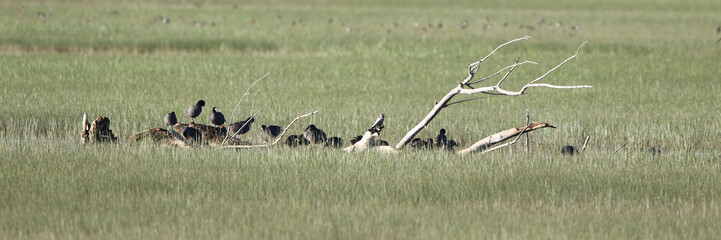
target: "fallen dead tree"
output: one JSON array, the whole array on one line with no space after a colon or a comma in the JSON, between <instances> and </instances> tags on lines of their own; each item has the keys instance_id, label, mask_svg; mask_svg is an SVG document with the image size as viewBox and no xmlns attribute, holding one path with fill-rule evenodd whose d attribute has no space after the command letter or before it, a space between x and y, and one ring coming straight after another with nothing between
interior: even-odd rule
<instances>
[{"instance_id":1,"label":"fallen dead tree","mask_svg":"<svg viewBox=\"0 0 721 240\"><path fill-rule=\"evenodd\" d=\"M503 82L507 79L517 67L526 64L538 64L532 61L521 61L517 59L511 64L495 72L474 81L481 64L503 47L519 41L531 39L527 36L509 41L498 46L482 59L468 65L467 72L468 76L461 81L436 103L427 115L409 131L403 137L395 146L380 146L376 143L376 139L381 133L384 126L385 115L381 114L371 126L364 133L358 141L343 149L348 152L364 152L370 150L391 153L397 153L402 149L438 115L441 111L449 106L478 99L478 97L462 100L452 101L454 97L460 94L470 95L479 94L510 96L518 96L524 94L528 88L539 87L558 89L592 88L590 85L573 85L569 86L548 84L540 81L569 61L577 57L585 43L581 44L573 55L567 58L540 76L529 81L517 91L507 90L502 87ZM316 111L295 118L271 144L255 144L236 138L234 134L229 135L225 128L196 124L176 124L172 130L157 128L144 130L131 136L130 141L135 142L148 138L163 145L187 147L197 144L181 134L186 128L191 127L197 129L203 135L200 143L218 147L233 148L247 148L270 147L275 146L298 119L317 113ZM554 127L544 122L529 123L529 114L527 109L526 116L526 126L519 128L512 128L488 136L463 149L456 151L459 155L474 152L484 153L515 144L521 136L535 130L545 128ZM496 83L490 86L475 86L498 75L504 73ZM250 86L239 102L238 106L249 92ZM251 87L266 76L266 74L263 78L256 80ZM512 142L502 143L514 138Z\"/></svg>"}]
</instances>

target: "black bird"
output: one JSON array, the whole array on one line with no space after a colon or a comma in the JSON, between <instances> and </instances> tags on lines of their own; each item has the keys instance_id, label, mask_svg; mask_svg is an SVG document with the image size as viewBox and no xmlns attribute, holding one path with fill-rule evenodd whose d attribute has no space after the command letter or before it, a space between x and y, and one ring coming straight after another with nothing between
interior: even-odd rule
<instances>
[{"instance_id":1,"label":"black bird","mask_svg":"<svg viewBox=\"0 0 721 240\"><path fill-rule=\"evenodd\" d=\"M251 123L255 122L253 117L250 117L243 121L239 121L232 124L230 124L229 129L231 133L243 134L247 133L250 129L251 127Z\"/></svg>"},{"instance_id":2,"label":"black bird","mask_svg":"<svg viewBox=\"0 0 721 240\"><path fill-rule=\"evenodd\" d=\"M375 142L375 146L389 146L389 143L387 141L383 140L376 140Z\"/></svg>"},{"instance_id":3,"label":"black bird","mask_svg":"<svg viewBox=\"0 0 721 240\"><path fill-rule=\"evenodd\" d=\"M441 128L438 135L437 135L435 139L435 143L437 147L443 147L447 145L448 141L448 140L445 134L446 134L446 130L442 128L442 130Z\"/></svg>"},{"instance_id":4,"label":"black bird","mask_svg":"<svg viewBox=\"0 0 721 240\"><path fill-rule=\"evenodd\" d=\"M455 140L450 139L445 146L445 149L451 151L453 151L456 146L458 146L458 145Z\"/></svg>"},{"instance_id":5,"label":"black bird","mask_svg":"<svg viewBox=\"0 0 721 240\"><path fill-rule=\"evenodd\" d=\"M326 147L341 148L343 145L343 139L339 137L332 137L328 138L325 144Z\"/></svg>"},{"instance_id":6,"label":"black bird","mask_svg":"<svg viewBox=\"0 0 721 240\"><path fill-rule=\"evenodd\" d=\"M564 155L570 155L572 156L577 153L577 152L574 147L570 145L566 145L561 148L561 153Z\"/></svg>"},{"instance_id":7,"label":"black bird","mask_svg":"<svg viewBox=\"0 0 721 240\"><path fill-rule=\"evenodd\" d=\"M221 112L217 111L217 108L215 107L212 108L212 114L211 112L210 119L211 123L212 123L217 126L222 126L226 121L225 117L224 116Z\"/></svg>"},{"instance_id":8,"label":"black bird","mask_svg":"<svg viewBox=\"0 0 721 240\"><path fill-rule=\"evenodd\" d=\"M425 142L425 148L428 149L433 149L434 145L434 142L432 138L427 138Z\"/></svg>"},{"instance_id":9,"label":"black bird","mask_svg":"<svg viewBox=\"0 0 721 240\"><path fill-rule=\"evenodd\" d=\"M169 126L173 126L173 125L177 124L177 118L175 112L171 112L171 113L166 114L164 120L165 124Z\"/></svg>"},{"instance_id":10,"label":"black bird","mask_svg":"<svg viewBox=\"0 0 721 240\"><path fill-rule=\"evenodd\" d=\"M651 153L653 155L657 155L661 154L661 150L658 148L652 146L652 147L647 148L647 151Z\"/></svg>"},{"instance_id":11,"label":"black bird","mask_svg":"<svg viewBox=\"0 0 721 240\"><path fill-rule=\"evenodd\" d=\"M361 140L363 136L361 135L359 135L354 138L350 140L350 141L352 145Z\"/></svg>"},{"instance_id":12,"label":"black bird","mask_svg":"<svg viewBox=\"0 0 721 240\"><path fill-rule=\"evenodd\" d=\"M414 138L411 142L410 144L411 148L416 149L414 150L419 150L423 148L424 147L426 143L422 140L419 138Z\"/></svg>"},{"instance_id":13,"label":"black bird","mask_svg":"<svg viewBox=\"0 0 721 240\"><path fill-rule=\"evenodd\" d=\"M294 147L301 145L307 145L311 143L300 135L291 135L286 139L285 144L289 146Z\"/></svg>"},{"instance_id":14,"label":"black bird","mask_svg":"<svg viewBox=\"0 0 721 240\"><path fill-rule=\"evenodd\" d=\"M194 123L195 118L199 116L202 111L202 107L205 106L205 101L203 100L199 100L198 102L190 107L189 108L184 115L191 118L191 122Z\"/></svg>"},{"instance_id":15,"label":"black bird","mask_svg":"<svg viewBox=\"0 0 721 240\"><path fill-rule=\"evenodd\" d=\"M183 131L183 133L182 134L185 139L190 141L193 142L197 142L201 140L202 138L202 133L200 132L196 129L192 127L186 127Z\"/></svg>"},{"instance_id":16,"label":"black bird","mask_svg":"<svg viewBox=\"0 0 721 240\"><path fill-rule=\"evenodd\" d=\"M320 143L326 142L326 134L320 129L315 126L316 125L310 124L305 130L303 134L303 137L310 142L315 144Z\"/></svg>"},{"instance_id":17,"label":"black bird","mask_svg":"<svg viewBox=\"0 0 721 240\"><path fill-rule=\"evenodd\" d=\"M717 34L721 33L721 26L718 26L717 29Z\"/></svg>"},{"instance_id":18,"label":"black bird","mask_svg":"<svg viewBox=\"0 0 721 240\"><path fill-rule=\"evenodd\" d=\"M282 129L280 126L274 125L267 126L265 125L261 125L262 132L267 135L271 137L271 138L275 138L281 133Z\"/></svg>"}]
</instances>

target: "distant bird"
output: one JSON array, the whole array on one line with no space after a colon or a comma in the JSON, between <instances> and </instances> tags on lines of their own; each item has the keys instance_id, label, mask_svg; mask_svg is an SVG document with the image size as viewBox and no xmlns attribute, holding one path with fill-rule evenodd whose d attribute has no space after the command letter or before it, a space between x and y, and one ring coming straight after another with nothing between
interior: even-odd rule
<instances>
[{"instance_id":1,"label":"distant bird","mask_svg":"<svg viewBox=\"0 0 721 240\"><path fill-rule=\"evenodd\" d=\"M361 135L359 135L354 138L350 140L350 141L352 145L361 140L363 136Z\"/></svg>"},{"instance_id":2,"label":"distant bird","mask_svg":"<svg viewBox=\"0 0 721 240\"><path fill-rule=\"evenodd\" d=\"M375 142L375 146L389 146L389 143L387 141L383 140L376 140Z\"/></svg>"},{"instance_id":3,"label":"distant bird","mask_svg":"<svg viewBox=\"0 0 721 240\"><path fill-rule=\"evenodd\" d=\"M280 126L274 125L267 126L265 125L261 125L262 132L267 135L271 137L271 138L275 138L281 133L282 129Z\"/></svg>"},{"instance_id":4,"label":"distant bird","mask_svg":"<svg viewBox=\"0 0 721 240\"><path fill-rule=\"evenodd\" d=\"M250 129L251 128L251 124L255 121L253 117L248 117L246 120L233 123L229 125L229 129L231 133L243 134L247 133Z\"/></svg>"},{"instance_id":5,"label":"distant bird","mask_svg":"<svg viewBox=\"0 0 721 240\"><path fill-rule=\"evenodd\" d=\"M332 137L328 138L325 144L326 147L341 148L343 145L343 139L339 137Z\"/></svg>"},{"instance_id":6,"label":"distant bird","mask_svg":"<svg viewBox=\"0 0 721 240\"><path fill-rule=\"evenodd\" d=\"M721 33L721 26L718 26L717 29L717 34Z\"/></svg>"},{"instance_id":7,"label":"distant bird","mask_svg":"<svg viewBox=\"0 0 721 240\"><path fill-rule=\"evenodd\" d=\"M285 144L289 146L294 147L302 145L307 145L311 143L300 135L291 135L286 139Z\"/></svg>"},{"instance_id":8,"label":"distant bird","mask_svg":"<svg viewBox=\"0 0 721 240\"><path fill-rule=\"evenodd\" d=\"M173 125L177 124L177 118L175 112L171 112L171 113L166 114L164 120L165 124L169 126L173 126Z\"/></svg>"},{"instance_id":9,"label":"distant bird","mask_svg":"<svg viewBox=\"0 0 721 240\"><path fill-rule=\"evenodd\" d=\"M183 131L183 133L182 134L185 139L192 142L197 142L201 140L202 138L202 134L196 129L192 127L186 127Z\"/></svg>"},{"instance_id":10,"label":"distant bird","mask_svg":"<svg viewBox=\"0 0 721 240\"><path fill-rule=\"evenodd\" d=\"M577 152L574 147L570 145L566 145L561 148L561 153L564 155L570 155L572 156L577 153Z\"/></svg>"},{"instance_id":11,"label":"distant bird","mask_svg":"<svg viewBox=\"0 0 721 240\"><path fill-rule=\"evenodd\" d=\"M425 141L425 146L423 146L427 149L432 149L436 146L434 146L434 142L432 138L427 138Z\"/></svg>"},{"instance_id":12,"label":"distant bird","mask_svg":"<svg viewBox=\"0 0 721 240\"><path fill-rule=\"evenodd\" d=\"M455 140L450 139L445 146L445 149L451 151L453 151L456 146L458 146L458 145Z\"/></svg>"},{"instance_id":13,"label":"distant bird","mask_svg":"<svg viewBox=\"0 0 721 240\"><path fill-rule=\"evenodd\" d=\"M199 100L197 103L188 108L188 109L184 115L191 118L191 123L195 123L194 121L196 117L197 117L201 114L202 110L202 107L205 106L205 101L203 100Z\"/></svg>"},{"instance_id":14,"label":"distant bird","mask_svg":"<svg viewBox=\"0 0 721 240\"><path fill-rule=\"evenodd\" d=\"M464 20L463 20L460 25L459 27L462 29L466 28L466 26L467 28L469 24L468 21Z\"/></svg>"},{"instance_id":15,"label":"distant bird","mask_svg":"<svg viewBox=\"0 0 721 240\"><path fill-rule=\"evenodd\" d=\"M439 133L436 137L435 140L437 147L443 147L447 145L448 141L446 135L446 130L442 128L443 129L440 129Z\"/></svg>"},{"instance_id":16,"label":"distant bird","mask_svg":"<svg viewBox=\"0 0 721 240\"><path fill-rule=\"evenodd\" d=\"M322 130L318 128L313 124L310 124L305 130L303 134L304 138L312 143L316 144L318 143L322 143L326 141L326 134Z\"/></svg>"},{"instance_id":17,"label":"distant bird","mask_svg":"<svg viewBox=\"0 0 721 240\"><path fill-rule=\"evenodd\" d=\"M652 147L647 148L646 150L652 154L653 155L657 155L661 154L661 150L657 148L652 146Z\"/></svg>"},{"instance_id":18,"label":"distant bird","mask_svg":"<svg viewBox=\"0 0 721 240\"><path fill-rule=\"evenodd\" d=\"M212 108L212 114L211 112L210 119L211 123L217 126L222 126L226 121L225 117L224 116L221 112L217 111L217 108L215 107Z\"/></svg>"},{"instance_id":19,"label":"distant bird","mask_svg":"<svg viewBox=\"0 0 721 240\"><path fill-rule=\"evenodd\" d=\"M422 140L419 138L415 138L411 141L410 145L412 149L418 150L423 149L426 143Z\"/></svg>"}]
</instances>

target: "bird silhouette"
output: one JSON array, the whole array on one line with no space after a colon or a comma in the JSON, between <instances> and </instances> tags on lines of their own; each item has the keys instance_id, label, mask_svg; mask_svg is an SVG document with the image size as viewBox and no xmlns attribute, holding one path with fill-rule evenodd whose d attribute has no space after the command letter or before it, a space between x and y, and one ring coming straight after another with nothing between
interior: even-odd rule
<instances>
[{"instance_id":1,"label":"bird silhouette","mask_svg":"<svg viewBox=\"0 0 721 240\"><path fill-rule=\"evenodd\" d=\"M446 136L446 130L442 128L441 130L440 128L439 134L436 136L435 141L436 147L444 147L447 145L448 141L447 137Z\"/></svg>"},{"instance_id":2,"label":"bird silhouette","mask_svg":"<svg viewBox=\"0 0 721 240\"><path fill-rule=\"evenodd\" d=\"M203 100L199 100L197 103L188 108L188 109L185 114L187 117L191 118L191 123L195 123L194 121L196 117L197 117L201 114L202 110L202 107L205 106L205 101Z\"/></svg>"},{"instance_id":3,"label":"bird silhouette","mask_svg":"<svg viewBox=\"0 0 721 240\"><path fill-rule=\"evenodd\" d=\"M362 139L364 137L361 135L359 135L354 138L349 141L351 142L349 143L354 144Z\"/></svg>"},{"instance_id":4,"label":"bird silhouette","mask_svg":"<svg viewBox=\"0 0 721 240\"><path fill-rule=\"evenodd\" d=\"M307 140L311 142L316 144L325 142L327 138L325 132L318 128L313 124L310 124L305 130L303 134L303 137Z\"/></svg>"},{"instance_id":5,"label":"bird silhouette","mask_svg":"<svg viewBox=\"0 0 721 240\"><path fill-rule=\"evenodd\" d=\"M280 126L274 125L267 126L265 125L261 125L261 129L263 133L271 137L271 138L275 138L281 133L282 129Z\"/></svg>"},{"instance_id":6,"label":"bird silhouette","mask_svg":"<svg viewBox=\"0 0 721 240\"><path fill-rule=\"evenodd\" d=\"M202 137L202 133L196 129L192 127L186 127L183 131L183 133L182 134L184 138L192 143L201 141Z\"/></svg>"},{"instance_id":7,"label":"bird silhouette","mask_svg":"<svg viewBox=\"0 0 721 240\"><path fill-rule=\"evenodd\" d=\"M328 138L325 144L326 147L341 148L343 145L343 139L339 137L332 137Z\"/></svg>"},{"instance_id":8,"label":"bird silhouette","mask_svg":"<svg viewBox=\"0 0 721 240\"><path fill-rule=\"evenodd\" d=\"M212 108L212 114L211 112L210 119L211 123L217 126L222 126L226 121L225 117L224 116L221 112L217 111L217 108L215 107Z\"/></svg>"},{"instance_id":9,"label":"bird silhouette","mask_svg":"<svg viewBox=\"0 0 721 240\"><path fill-rule=\"evenodd\" d=\"M572 156L577 153L577 152L574 147L570 145L566 145L561 148L561 153L564 155L568 155Z\"/></svg>"},{"instance_id":10,"label":"bird silhouette","mask_svg":"<svg viewBox=\"0 0 721 240\"><path fill-rule=\"evenodd\" d=\"M294 147L301 145L307 145L311 143L302 136L298 135L291 135L286 139L285 144L289 146Z\"/></svg>"},{"instance_id":11,"label":"bird silhouette","mask_svg":"<svg viewBox=\"0 0 721 240\"><path fill-rule=\"evenodd\" d=\"M177 118L175 112L171 112L171 113L166 114L164 118L165 125L172 126L178 123Z\"/></svg>"},{"instance_id":12,"label":"bird silhouette","mask_svg":"<svg viewBox=\"0 0 721 240\"><path fill-rule=\"evenodd\" d=\"M231 133L243 134L247 133L250 129L251 128L251 124L255 121L253 117L248 117L245 121L240 121L230 124L229 129Z\"/></svg>"}]
</instances>

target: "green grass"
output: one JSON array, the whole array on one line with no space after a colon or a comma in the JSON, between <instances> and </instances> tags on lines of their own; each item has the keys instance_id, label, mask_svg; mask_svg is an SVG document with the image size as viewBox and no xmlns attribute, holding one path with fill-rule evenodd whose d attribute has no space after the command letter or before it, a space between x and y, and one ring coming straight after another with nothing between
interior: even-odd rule
<instances>
[{"instance_id":1,"label":"green grass","mask_svg":"<svg viewBox=\"0 0 721 240\"><path fill-rule=\"evenodd\" d=\"M338 2L292 3L268 1L234 4L230 2L128 2L117 4L100 1L25 1L21 13L18 3L0 2L0 162L0 238L302 238L386 238L465 239L474 238L547 239L578 238L715 239L721 237L721 110L718 106L721 46L716 29L721 23L718 1L607 1L600 3L570 1L505 3L369 2ZM381 138L395 143L432 108L432 104L465 77L466 66L505 41L528 34L533 39L504 48L483 65L482 72L489 73L519 57L541 63L518 68L503 85L514 90L572 54L581 43L589 41L577 58L544 80L556 84L591 84L595 88L579 90L530 89L520 97L491 96L445 109L419 136L432 137L441 128L448 128L449 136L467 145L491 133L524 124L524 103L530 107L532 120L549 122L559 128L534 131L530 153L520 144L485 155L456 156L452 154L411 151L392 156L371 153L351 154L314 147L298 149L282 148L235 151L202 147L191 150L159 148L148 143L129 147L124 140L136 131L161 126L165 112L182 112L199 98L229 115L241 95L254 80L270 72L234 118L245 118L253 108L261 111L257 123L285 125L298 115L320 109L320 113L300 121L292 130L295 134L313 122L331 135L347 139L363 132L381 112L388 118ZM83 112L110 117L121 144L98 146L80 146L79 122ZM583 157L560 156L561 145L580 145L589 134L592 138ZM651 145L663 150L657 157L643 150ZM260 133L256 125L247 138L256 142ZM464 19L470 23L467 29L456 28ZM170 24L159 24L159 16L170 18ZM562 20L563 28L547 27ZM484 30L485 16L493 27ZM518 25L535 25L533 32ZM627 140L628 146L612 155ZM38 18L39 10L50 17Z\"/></svg>"}]
</instances>

